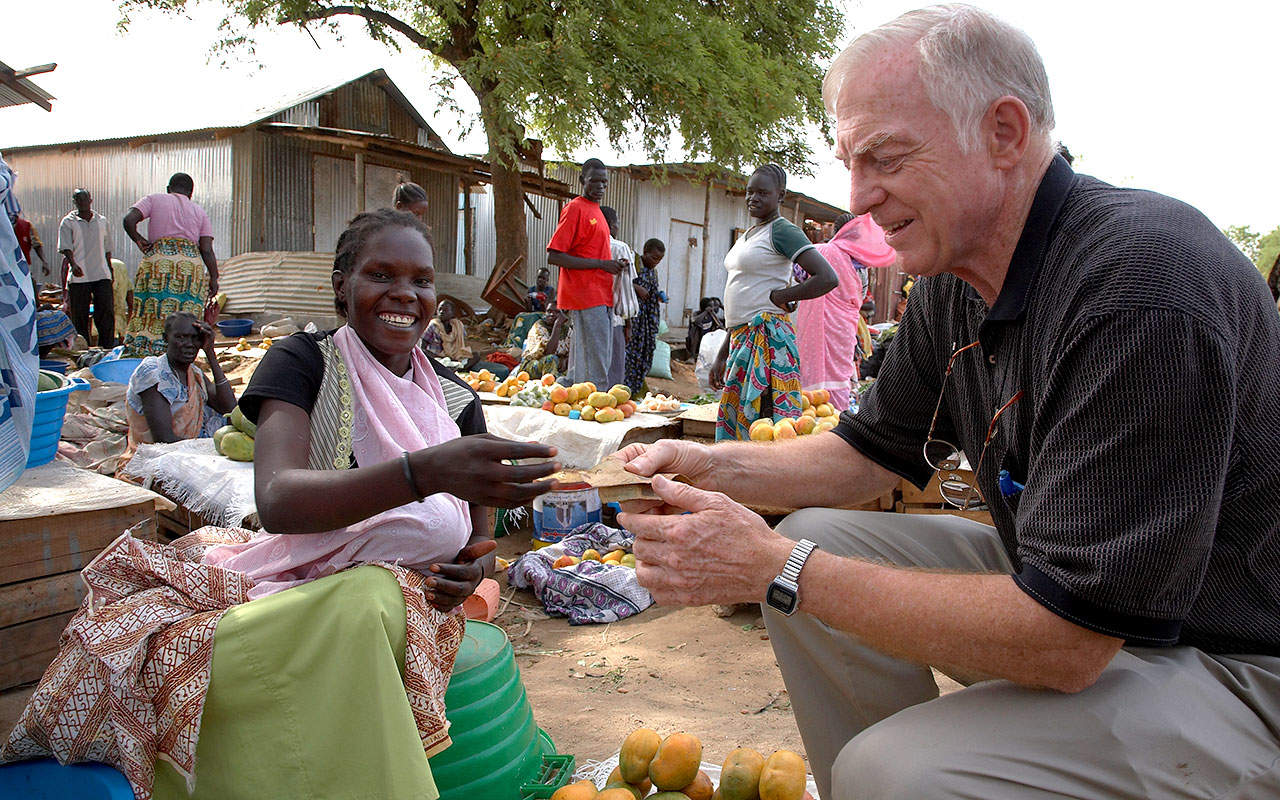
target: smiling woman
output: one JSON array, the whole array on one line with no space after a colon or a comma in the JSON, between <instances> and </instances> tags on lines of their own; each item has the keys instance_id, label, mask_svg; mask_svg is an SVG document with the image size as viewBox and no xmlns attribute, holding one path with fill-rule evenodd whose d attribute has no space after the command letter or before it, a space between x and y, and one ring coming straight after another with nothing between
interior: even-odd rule
<instances>
[{"instance_id":1,"label":"smiling woman","mask_svg":"<svg viewBox=\"0 0 1280 800\"><path fill-rule=\"evenodd\" d=\"M460 606L492 568L493 543L484 526L484 505L519 506L550 489L554 462L512 467L508 461L554 457L551 446L502 440L486 434L477 395L417 346L436 305L432 246L424 225L411 214L383 210L358 216L339 239L333 274L335 304L347 323L334 331L285 337L267 352L239 403L245 417L256 423L255 500L265 532L206 527L164 547L123 535L85 570L85 581L96 588L92 615L82 612L0 758L55 755L65 762L85 758L84 742L127 774L137 796L211 798L320 796L341 797L437 797L427 758L450 744L443 698L464 626ZM189 362L196 340L181 320L168 331L171 353ZM105 660L116 655L142 667L104 691ZM73 694L84 701L73 708L55 700Z\"/></svg>"}]
</instances>

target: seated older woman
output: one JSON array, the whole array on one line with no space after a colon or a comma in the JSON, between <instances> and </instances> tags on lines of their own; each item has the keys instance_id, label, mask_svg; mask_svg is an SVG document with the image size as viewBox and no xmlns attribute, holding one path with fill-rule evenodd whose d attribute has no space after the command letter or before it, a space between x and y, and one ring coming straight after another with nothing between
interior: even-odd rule
<instances>
[{"instance_id":1,"label":"seated older woman","mask_svg":"<svg viewBox=\"0 0 1280 800\"><path fill-rule=\"evenodd\" d=\"M214 337L212 328L189 313L179 311L164 320L163 334L166 350L164 355L145 357L131 376L126 396L126 406L129 425L127 450L121 460L118 473L124 468L140 444L177 441L210 436L225 423L223 415L233 410L236 400L228 380L219 366L213 345ZM212 380L193 364L202 349L213 374Z\"/></svg>"}]
</instances>

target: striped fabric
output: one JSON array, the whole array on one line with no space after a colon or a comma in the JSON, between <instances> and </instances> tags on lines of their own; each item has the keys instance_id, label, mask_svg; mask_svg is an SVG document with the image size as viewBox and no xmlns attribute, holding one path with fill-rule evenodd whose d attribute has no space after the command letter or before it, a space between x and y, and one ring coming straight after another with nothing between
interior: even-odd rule
<instances>
[{"instance_id":1,"label":"striped fabric","mask_svg":"<svg viewBox=\"0 0 1280 800\"><path fill-rule=\"evenodd\" d=\"M13 230L8 214L0 215L0 491L12 484L25 469L29 451L35 407L38 364L35 319L36 308L30 271ZM19 209L12 191L14 174L0 157L0 204L7 208Z\"/></svg>"}]
</instances>

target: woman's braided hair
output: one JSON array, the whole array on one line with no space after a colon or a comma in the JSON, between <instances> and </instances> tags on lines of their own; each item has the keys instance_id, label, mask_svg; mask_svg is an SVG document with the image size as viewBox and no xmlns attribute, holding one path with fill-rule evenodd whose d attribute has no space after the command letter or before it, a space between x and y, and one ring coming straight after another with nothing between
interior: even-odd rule
<instances>
[{"instance_id":1,"label":"woman's braided hair","mask_svg":"<svg viewBox=\"0 0 1280 800\"><path fill-rule=\"evenodd\" d=\"M410 213L383 208L357 215L339 237L333 264L333 270L346 276L350 275L356 262L368 241L379 232L390 227L403 227L417 231L422 235L434 253L435 249L434 242L429 230L418 217ZM337 313L346 319L347 311L345 302L336 296L334 302Z\"/></svg>"},{"instance_id":2,"label":"woman's braided hair","mask_svg":"<svg viewBox=\"0 0 1280 800\"><path fill-rule=\"evenodd\" d=\"M772 178L784 196L786 193L787 173L782 167L775 163L768 163L757 168L753 174L765 174Z\"/></svg>"}]
</instances>

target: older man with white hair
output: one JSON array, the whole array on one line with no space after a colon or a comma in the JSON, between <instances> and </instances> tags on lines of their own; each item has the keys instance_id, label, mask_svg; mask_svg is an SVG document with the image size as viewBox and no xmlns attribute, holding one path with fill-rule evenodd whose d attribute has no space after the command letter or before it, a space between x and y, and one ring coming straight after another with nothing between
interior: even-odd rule
<instances>
[{"instance_id":1,"label":"older man with white hair","mask_svg":"<svg viewBox=\"0 0 1280 800\"><path fill-rule=\"evenodd\" d=\"M852 181L852 212L873 214L911 274L921 274L891 351L859 414L845 414L835 432L782 443L635 445L620 454L635 473L681 473L692 485L654 478L661 505L632 508L620 518L637 536L638 577L663 604L761 602L815 778L824 798L1280 797L1280 363L1280 320L1258 273L1199 211L1158 194L1114 187L1074 172L1052 147L1053 109L1042 61L1028 36L976 7L941 6L912 12L860 37L837 58L823 88ZM831 510L877 497L905 477L922 487L937 470L953 505L989 510L995 527L961 518ZM739 503L803 508L773 530ZM940 697L929 666L956 677L969 687Z\"/></svg>"}]
</instances>

